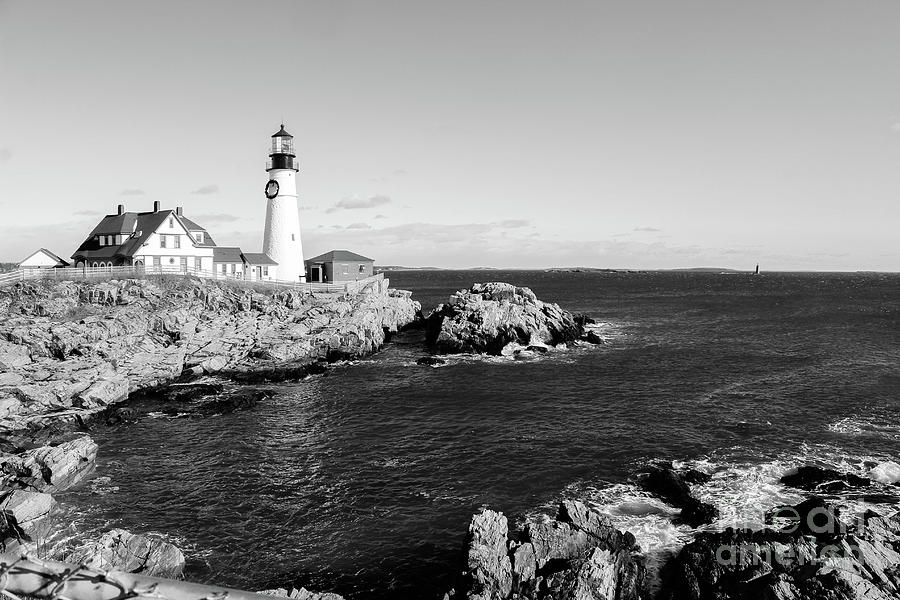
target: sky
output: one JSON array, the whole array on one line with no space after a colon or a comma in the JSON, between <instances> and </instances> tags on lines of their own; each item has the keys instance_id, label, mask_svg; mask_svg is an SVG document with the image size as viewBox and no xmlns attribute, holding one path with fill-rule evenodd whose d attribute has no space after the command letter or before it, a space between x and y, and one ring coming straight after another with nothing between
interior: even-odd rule
<instances>
[{"instance_id":1,"label":"sky","mask_svg":"<svg viewBox=\"0 0 900 600\"><path fill-rule=\"evenodd\" d=\"M113 213L120 202L129 210L150 210L155 199L205 226L219 243L259 252L264 219L267 147L282 121L294 137L299 159L300 215L305 256L343 248L373 257L379 265L526 268L566 267L641 268L714 267L773 270L900 270L900 2L634 0L629 2L437 1L71 1L0 0L0 261L19 261L41 246L68 258L103 214Z\"/></svg>"}]
</instances>

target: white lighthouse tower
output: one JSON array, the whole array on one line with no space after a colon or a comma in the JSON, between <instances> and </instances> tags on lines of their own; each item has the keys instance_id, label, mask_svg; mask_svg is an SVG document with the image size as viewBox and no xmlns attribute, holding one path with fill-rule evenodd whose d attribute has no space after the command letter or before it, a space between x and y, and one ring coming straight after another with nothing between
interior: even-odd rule
<instances>
[{"instance_id":1,"label":"white lighthouse tower","mask_svg":"<svg viewBox=\"0 0 900 600\"><path fill-rule=\"evenodd\" d=\"M279 280L294 281L305 281L305 268L301 242L296 175L299 169L293 147L293 138L284 128L282 123L280 130L272 136L272 144L266 169L269 175L265 190L267 206L263 245L263 252L278 264L277 271Z\"/></svg>"}]
</instances>

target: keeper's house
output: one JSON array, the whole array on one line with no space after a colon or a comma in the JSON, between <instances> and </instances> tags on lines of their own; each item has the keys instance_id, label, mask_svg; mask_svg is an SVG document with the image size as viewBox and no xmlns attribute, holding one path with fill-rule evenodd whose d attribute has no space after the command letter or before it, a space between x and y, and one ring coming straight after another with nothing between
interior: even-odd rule
<instances>
[{"instance_id":1,"label":"keeper's house","mask_svg":"<svg viewBox=\"0 0 900 600\"><path fill-rule=\"evenodd\" d=\"M205 228L184 216L180 207L173 210L162 210L157 200L151 212L126 212L123 205L119 205L117 213L103 218L72 256L75 266L89 268L123 266L145 267L149 271L200 272L221 277L261 280L276 279L277 267L272 261L263 268L263 259L257 254L252 254L254 262L248 263L239 247L218 247Z\"/></svg>"},{"instance_id":2,"label":"keeper's house","mask_svg":"<svg viewBox=\"0 0 900 600\"><path fill-rule=\"evenodd\" d=\"M346 250L334 250L305 261L307 278L307 282L324 283L338 283L363 279L374 275L374 260Z\"/></svg>"},{"instance_id":3,"label":"keeper's house","mask_svg":"<svg viewBox=\"0 0 900 600\"><path fill-rule=\"evenodd\" d=\"M27 272L35 271L45 269L69 267L69 263L55 254L44 248L40 248L18 264L18 268L22 269Z\"/></svg>"}]
</instances>

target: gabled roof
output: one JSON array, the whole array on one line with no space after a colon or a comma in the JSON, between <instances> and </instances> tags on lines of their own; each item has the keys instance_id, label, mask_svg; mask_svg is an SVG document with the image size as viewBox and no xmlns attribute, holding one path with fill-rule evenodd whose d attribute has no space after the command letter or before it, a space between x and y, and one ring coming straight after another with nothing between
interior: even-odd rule
<instances>
[{"instance_id":1,"label":"gabled roof","mask_svg":"<svg viewBox=\"0 0 900 600\"><path fill-rule=\"evenodd\" d=\"M208 246L212 247L217 245L206 229L190 219L182 215L178 217L189 232L203 232L204 234L202 242L198 242L194 238L194 244L201 246Z\"/></svg>"},{"instance_id":2,"label":"gabled roof","mask_svg":"<svg viewBox=\"0 0 900 600\"><path fill-rule=\"evenodd\" d=\"M345 250L333 250L326 253L306 260L305 262L327 262L340 261L363 262L374 262L374 259L368 258L358 254Z\"/></svg>"},{"instance_id":3,"label":"gabled roof","mask_svg":"<svg viewBox=\"0 0 900 600\"><path fill-rule=\"evenodd\" d=\"M217 246L213 248L213 259L214 263L243 263L242 253L239 247L221 247Z\"/></svg>"},{"instance_id":4,"label":"gabled roof","mask_svg":"<svg viewBox=\"0 0 900 600\"><path fill-rule=\"evenodd\" d=\"M53 260L57 262L58 266L64 266L62 267L70 266L69 262L63 259L54 253L50 251L45 248L40 248L18 263L20 264L24 263L33 257L37 255L42 253L46 255Z\"/></svg>"},{"instance_id":5,"label":"gabled roof","mask_svg":"<svg viewBox=\"0 0 900 600\"><path fill-rule=\"evenodd\" d=\"M157 212L128 213L105 216L76 251L72 257L95 258L130 257L136 255L147 240L170 217L179 221L187 232L204 232L204 242L198 242L192 235L190 240L193 245L203 247L215 247L216 243L204 227L172 210L161 210ZM129 236L120 246L113 245L101 246L96 237L100 235L121 235Z\"/></svg>"},{"instance_id":6,"label":"gabled roof","mask_svg":"<svg viewBox=\"0 0 900 600\"><path fill-rule=\"evenodd\" d=\"M173 210L161 210L157 212L127 213L120 215L106 215L71 257L96 258L132 257L139 251L150 236L170 217L181 219ZM120 245L100 245L97 235L110 235L123 234L131 236L133 232L135 237L129 237ZM215 245L210 238L210 243L196 244L201 246ZM116 228L127 227L121 230Z\"/></svg>"},{"instance_id":7,"label":"gabled roof","mask_svg":"<svg viewBox=\"0 0 900 600\"><path fill-rule=\"evenodd\" d=\"M277 265L277 263L264 253L252 253L244 252L243 255L245 262L252 265Z\"/></svg>"}]
</instances>

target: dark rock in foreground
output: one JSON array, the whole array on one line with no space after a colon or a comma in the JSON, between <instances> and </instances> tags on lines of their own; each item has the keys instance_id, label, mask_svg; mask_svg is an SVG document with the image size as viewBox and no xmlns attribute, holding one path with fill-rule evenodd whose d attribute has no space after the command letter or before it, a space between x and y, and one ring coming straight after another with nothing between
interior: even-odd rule
<instances>
[{"instance_id":1,"label":"dark rock in foreground","mask_svg":"<svg viewBox=\"0 0 900 600\"><path fill-rule=\"evenodd\" d=\"M714 521L719 515L718 510L713 506L703 502L692 496L688 482L697 483L703 482L709 477L697 471L691 471L684 473L679 473L669 464L659 464L647 465L638 475L637 482L643 489L681 510L680 519L686 524L692 527L697 527Z\"/></svg>"},{"instance_id":2,"label":"dark rock in foreground","mask_svg":"<svg viewBox=\"0 0 900 600\"><path fill-rule=\"evenodd\" d=\"M680 551L673 566L673 598L688 600L763 598L777 600L843 600L888 599L900 597L900 514L887 517L869 513L865 521L855 524L842 523L837 508L814 497L796 506L780 509L780 515L790 512L796 518L783 530L740 531L729 528L723 532L702 533Z\"/></svg>"},{"instance_id":3,"label":"dark rock in foreground","mask_svg":"<svg viewBox=\"0 0 900 600\"><path fill-rule=\"evenodd\" d=\"M556 520L544 523L529 522L516 541L510 542L507 519L502 513L487 510L473 517L467 536L465 569L451 597L470 600L539 599L571 599L606 598L620 600L634 600L645 597L645 566L633 536L615 529L608 516L578 501L564 501L560 507Z\"/></svg>"},{"instance_id":4,"label":"dark rock in foreground","mask_svg":"<svg viewBox=\"0 0 900 600\"><path fill-rule=\"evenodd\" d=\"M181 577L185 562L184 555L177 547L155 536L135 534L122 529L113 529L103 534L98 540L90 541L77 548L66 557L66 562L84 564L90 568L106 571L111 569L150 576L173 578Z\"/></svg>"},{"instance_id":5,"label":"dark rock in foreground","mask_svg":"<svg viewBox=\"0 0 900 600\"><path fill-rule=\"evenodd\" d=\"M510 343L538 346L562 344L582 338L585 332L583 319L579 323L572 314L562 309L557 304L541 302L529 288L517 287L507 283L474 284L469 290L459 291L451 297L448 303L439 305L429 316L426 323L426 342L440 353L483 353L497 355Z\"/></svg>"},{"instance_id":6,"label":"dark rock in foreground","mask_svg":"<svg viewBox=\"0 0 900 600\"><path fill-rule=\"evenodd\" d=\"M441 365L447 362L443 359L438 357L430 356L419 358L416 362L417 365L432 366Z\"/></svg>"},{"instance_id":7,"label":"dark rock in foreground","mask_svg":"<svg viewBox=\"0 0 900 600\"><path fill-rule=\"evenodd\" d=\"M822 493L843 491L855 488L865 488L871 485L872 481L867 478L847 473L841 473L836 470L807 465L798 468L796 472L785 475L781 479L781 483L800 489Z\"/></svg>"},{"instance_id":8,"label":"dark rock in foreground","mask_svg":"<svg viewBox=\"0 0 900 600\"><path fill-rule=\"evenodd\" d=\"M259 591L258 593L276 597L284 597L296 600L344 600L342 596L329 592L312 592L302 587L298 589L294 588L289 591L284 588L279 588Z\"/></svg>"}]
</instances>

